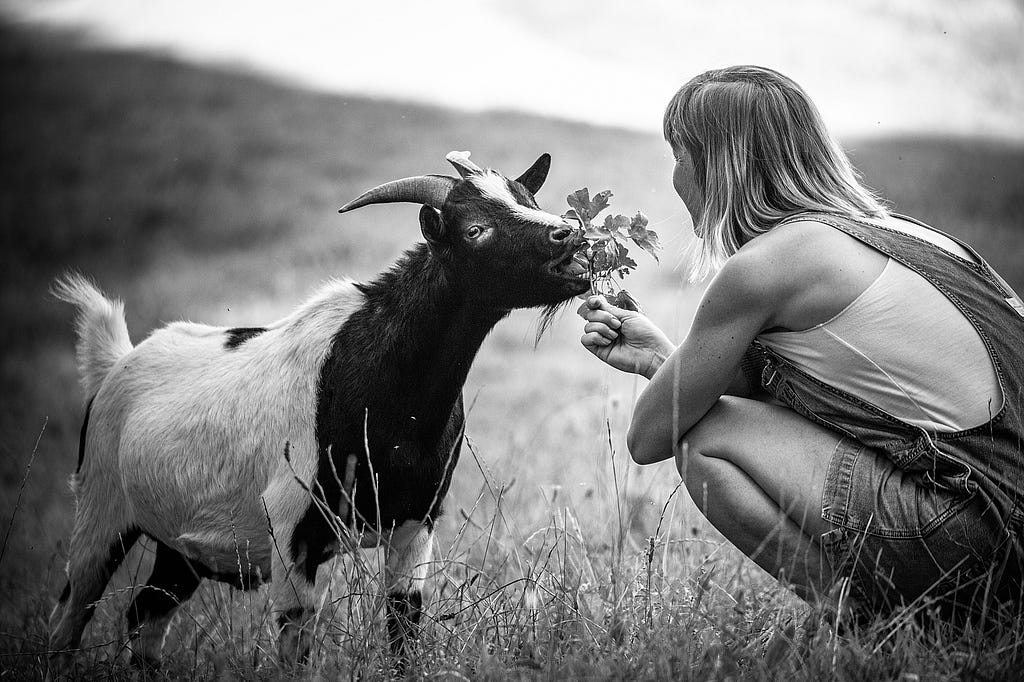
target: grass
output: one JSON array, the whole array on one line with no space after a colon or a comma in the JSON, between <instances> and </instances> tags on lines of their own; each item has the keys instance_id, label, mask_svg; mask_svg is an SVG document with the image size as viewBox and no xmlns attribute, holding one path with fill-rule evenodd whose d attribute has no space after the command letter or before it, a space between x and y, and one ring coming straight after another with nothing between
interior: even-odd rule
<instances>
[{"instance_id":1,"label":"grass","mask_svg":"<svg viewBox=\"0 0 1024 682\"><path fill-rule=\"evenodd\" d=\"M69 312L44 293L53 277L70 267L94 275L107 290L126 298L129 327L136 341L165 320L188 318L232 326L261 324L281 316L327 276L366 278L385 266L418 236L414 208L392 205L338 217L335 208L367 187L398 176L446 171L443 156L452 149L473 149L475 160L514 173L548 150L555 157L552 175L539 198L552 210L580 185L615 189L613 208L625 213L641 207L668 244L670 265L686 241L686 218L668 182L672 159L658 137L499 112L475 115L417 105L311 93L246 74L188 66L163 57L90 48L73 36L0 30L0 226L0 391L0 525L8 535L0 565L0 668L8 678L37 677L49 611L59 590L73 504L65 482L75 464L82 405L77 395ZM580 327L570 314L557 321L537 350L532 349L536 314L523 312L503 323L486 342L467 383L470 447L458 469L439 532L421 656L411 674L431 678L698 679L1002 679L1020 666L1021 624L986 633L944 631L909 620L881 621L843 635L740 556L703 522L667 467L632 466L621 442L639 383L599 366L576 342ZM844 139L865 178L904 211L969 240L1019 290L1024 290L1024 242L1021 238L1024 150L978 139ZM167 645L166 678L280 678L265 590L244 594L213 583L203 587L177 620ZM387 668L378 584L380 556L368 551L326 565L315 659L299 676L378 676ZM100 604L77 659L82 678L133 677L122 663L123 614L135 584L147 577L151 550L145 545L132 553ZM680 284L680 273L645 262L626 284L677 339L686 330L697 292Z\"/></svg>"}]
</instances>

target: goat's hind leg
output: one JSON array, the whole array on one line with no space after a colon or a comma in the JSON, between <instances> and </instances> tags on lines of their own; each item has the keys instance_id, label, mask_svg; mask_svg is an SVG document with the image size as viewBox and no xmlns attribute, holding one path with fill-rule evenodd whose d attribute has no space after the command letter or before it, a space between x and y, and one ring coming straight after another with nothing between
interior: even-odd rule
<instances>
[{"instance_id":1,"label":"goat's hind leg","mask_svg":"<svg viewBox=\"0 0 1024 682\"><path fill-rule=\"evenodd\" d=\"M49 651L59 657L57 666L67 664L71 651L78 648L84 629L95 611L96 602L100 599L110 579L140 535L139 530L135 528L111 529L102 527L93 519L82 513L77 515L70 545L67 571L68 581L51 615L49 626L50 632Z\"/></svg>"},{"instance_id":2,"label":"goat's hind leg","mask_svg":"<svg viewBox=\"0 0 1024 682\"><path fill-rule=\"evenodd\" d=\"M418 522L410 521L401 525L392 533L386 549L385 578L387 594L387 625L390 648L398 666L402 669L408 660L412 646L419 634L419 623L422 611L423 591L432 556L432 532L427 526Z\"/></svg>"},{"instance_id":3,"label":"goat's hind leg","mask_svg":"<svg viewBox=\"0 0 1024 682\"><path fill-rule=\"evenodd\" d=\"M151 575L146 585L139 591L126 613L129 631L133 634L129 645L133 663L143 668L154 668L159 665L166 636L177 608L190 598L201 582L201 578L189 561L179 553L162 543L157 542L156 554Z\"/></svg>"}]
</instances>

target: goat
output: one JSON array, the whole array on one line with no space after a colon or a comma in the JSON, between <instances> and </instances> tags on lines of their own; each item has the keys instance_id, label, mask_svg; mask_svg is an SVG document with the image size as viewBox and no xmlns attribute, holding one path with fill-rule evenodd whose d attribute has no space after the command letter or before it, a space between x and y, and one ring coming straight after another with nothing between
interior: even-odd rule
<instances>
[{"instance_id":1,"label":"goat","mask_svg":"<svg viewBox=\"0 0 1024 682\"><path fill-rule=\"evenodd\" d=\"M397 660L403 660L416 637L435 526L460 452L464 431L462 389L475 354L494 325L515 308L546 307L549 312L588 288L584 268L573 258L581 238L563 219L540 210L534 198L547 176L551 157L545 153L515 181L469 162L468 153L453 152L447 156L461 177L434 175L406 178L373 188L339 210L345 212L371 204L402 201L422 204L418 218L424 239L370 283L333 280L286 318L263 327L229 329L181 322L168 325L132 347L120 302L111 301L81 275L68 275L54 284L53 295L77 306L77 358L87 405L81 433L78 467L72 481L77 506L67 566L68 582L51 616L51 652L76 649L94 606L121 560L141 534L156 542L155 567L127 610L133 662L157 666L174 610L208 577L248 590L269 579L282 661L307 660L317 567L339 550L353 548L346 538L384 548L388 638Z\"/></svg>"}]
</instances>

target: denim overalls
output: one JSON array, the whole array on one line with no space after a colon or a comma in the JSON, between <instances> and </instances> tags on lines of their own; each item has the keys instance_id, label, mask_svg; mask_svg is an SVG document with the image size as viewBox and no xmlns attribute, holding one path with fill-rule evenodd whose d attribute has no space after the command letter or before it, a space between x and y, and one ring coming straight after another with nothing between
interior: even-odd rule
<instances>
[{"instance_id":1,"label":"denim overalls","mask_svg":"<svg viewBox=\"0 0 1024 682\"><path fill-rule=\"evenodd\" d=\"M762 386L774 397L808 419L844 435L828 467L822 503L822 518L836 527L821 537L821 546L838 576L849 577L852 593L862 606L878 613L919 598L935 598L933 603L962 615L1001 604L1013 610L1024 604L1022 576L1024 561L1024 321L1024 306L1014 292L973 250L961 243L977 260L973 264L915 236L835 215L802 213L782 221L815 220L842 231L919 273L954 303L975 328L989 351L1004 402L992 407L991 420L979 426L954 433L931 432L899 420L859 398L812 377L755 341L755 350L763 354Z\"/></svg>"}]
</instances>

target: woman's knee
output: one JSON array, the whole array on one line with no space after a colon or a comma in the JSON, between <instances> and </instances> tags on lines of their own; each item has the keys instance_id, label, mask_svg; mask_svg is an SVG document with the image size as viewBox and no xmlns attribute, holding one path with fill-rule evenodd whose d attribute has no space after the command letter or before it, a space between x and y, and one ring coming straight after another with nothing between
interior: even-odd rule
<instances>
[{"instance_id":1,"label":"woman's knee","mask_svg":"<svg viewBox=\"0 0 1024 682\"><path fill-rule=\"evenodd\" d=\"M676 466L683 483L691 497L700 509L704 510L706 499L714 495L712 491L716 480L713 458L708 457L695 450L690 449L684 446L676 455Z\"/></svg>"},{"instance_id":2,"label":"woman's knee","mask_svg":"<svg viewBox=\"0 0 1024 682\"><path fill-rule=\"evenodd\" d=\"M712 454L717 433L724 413L730 408L720 399L703 418L686 433L681 440L675 456L676 468L692 496L695 491L704 489L713 478L717 467Z\"/></svg>"},{"instance_id":3,"label":"woman's knee","mask_svg":"<svg viewBox=\"0 0 1024 682\"><path fill-rule=\"evenodd\" d=\"M701 455L709 455L724 449L726 440L734 435L737 429L746 419L743 399L730 396L721 396L701 419L681 438L676 461L683 452L694 453Z\"/></svg>"},{"instance_id":4,"label":"woman's knee","mask_svg":"<svg viewBox=\"0 0 1024 682\"><path fill-rule=\"evenodd\" d=\"M742 399L729 396L721 396L712 407L682 438L675 457L676 468L695 501L716 483L726 465L729 438L734 438L738 427L746 418Z\"/></svg>"}]
</instances>

